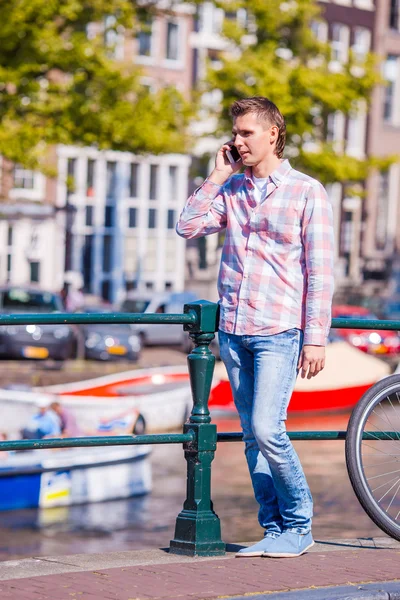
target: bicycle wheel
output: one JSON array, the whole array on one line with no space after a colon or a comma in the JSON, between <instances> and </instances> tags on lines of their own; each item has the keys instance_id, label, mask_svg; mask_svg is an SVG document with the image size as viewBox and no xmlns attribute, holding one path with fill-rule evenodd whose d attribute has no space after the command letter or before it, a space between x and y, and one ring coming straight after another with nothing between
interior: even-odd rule
<instances>
[{"instance_id":1,"label":"bicycle wheel","mask_svg":"<svg viewBox=\"0 0 400 600\"><path fill-rule=\"evenodd\" d=\"M353 410L348 426L345 445L346 463L351 484L360 503L373 522L390 536L400 541L400 375L392 375L373 385L361 398Z\"/></svg>"}]
</instances>

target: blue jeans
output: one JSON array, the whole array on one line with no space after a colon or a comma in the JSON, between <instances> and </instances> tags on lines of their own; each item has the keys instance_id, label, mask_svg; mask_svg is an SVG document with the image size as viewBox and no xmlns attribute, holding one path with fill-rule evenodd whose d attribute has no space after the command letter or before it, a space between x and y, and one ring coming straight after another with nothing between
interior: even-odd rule
<instances>
[{"instance_id":1,"label":"blue jeans","mask_svg":"<svg viewBox=\"0 0 400 600\"><path fill-rule=\"evenodd\" d=\"M240 419L245 445L245 452L256 499L260 505L259 514L259 523L265 530L266 535L277 536L283 531L290 531L303 534L310 531L313 505L312 498L301 464L286 432L285 422L287 415L287 409L295 383L297 372L297 365L303 341L303 333L298 329L291 329L278 334L267 336L246 336L230 334L219 331L220 355L227 369L235 403Z\"/></svg>"}]
</instances>

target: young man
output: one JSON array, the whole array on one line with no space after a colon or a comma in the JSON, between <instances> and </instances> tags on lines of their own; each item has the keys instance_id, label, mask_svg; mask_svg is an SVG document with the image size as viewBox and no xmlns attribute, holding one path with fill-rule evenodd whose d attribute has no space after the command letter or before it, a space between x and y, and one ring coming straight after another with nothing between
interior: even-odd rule
<instances>
[{"instance_id":1,"label":"young man","mask_svg":"<svg viewBox=\"0 0 400 600\"><path fill-rule=\"evenodd\" d=\"M217 153L215 167L211 174L187 201L177 225L177 233L186 238L196 238L226 229L218 286L220 298L220 353L227 369L244 436L246 456L256 499L260 505L259 522L265 531L264 538L255 545L239 550L238 557L257 556L288 557L301 555L314 544L311 533L312 498L298 457L286 433L285 420L298 369L302 377L313 378L324 368L326 342L330 326L333 285L333 238L332 211L325 190L318 181L293 169L287 160L282 160L286 134L284 119L276 106L266 98L254 97L234 102L230 110L233 120L232 141L223 145ZM240 161L231 163L226 153L234 143L239 153Z\"/></svg>"}]
</instances>

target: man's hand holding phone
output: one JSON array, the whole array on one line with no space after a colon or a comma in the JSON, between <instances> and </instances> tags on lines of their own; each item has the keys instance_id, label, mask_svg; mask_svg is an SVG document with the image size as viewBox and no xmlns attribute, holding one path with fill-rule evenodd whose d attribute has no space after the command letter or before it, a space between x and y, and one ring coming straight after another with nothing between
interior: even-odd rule
<instances>
[{"instance_id":1,"label":"man's hand holding phone","mask_svg":"<svg viewBox=\"0 0 400 600\"><path fill-rule=\"evenodd\" d=\"M240 170L242 166L242 161L237 148L230 142L223 145L219 150L216 156L215 168L209 177L208 180L219 185L221 185L232 175Z\"/></svg>"}]
</instances>

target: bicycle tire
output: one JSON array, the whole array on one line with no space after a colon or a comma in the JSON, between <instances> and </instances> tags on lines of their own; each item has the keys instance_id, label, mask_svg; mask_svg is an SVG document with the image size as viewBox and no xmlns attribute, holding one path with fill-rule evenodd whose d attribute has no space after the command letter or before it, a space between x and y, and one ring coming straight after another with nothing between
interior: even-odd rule
<instances>
[{"instance_id":1,"label":"bicycle tire","mask_svg":"<svg viewBox=\"0 0 400 600\"><path fill-rule=\"evenodd\" d=\"M386 460L386 456L395 456L394 463L398 463L398 479L395 484L395 494L399 494L399 498L396 497L395 512L400 505L400 428L394 428L396 435L395 439L386 439L384 429L380 435L377 431L387 419L380 415L386 415L383 402L388 401L391 407L394 398L398 400L399 412L400 416L400 375L393 375L387 377L375 384L364 393L353 410L349 422L346 436L345 447L346 464L351 484L357 498L366 513L379 528L391 537L400 541L400 508L394 519L388 512L393 504L395 495L388 509L384 511L384 505L374 496L374 492L382 485L373 489L369 482L385 475L392 475L388 473L368 477L367 462L363 459L367 456L378 456L378 462L374 466L389 464L390 460L386 463L379 461ZM390 444L390 453L382 452L383 444ZM367 425L373 418L380 426L373 425L374 429ZM370 439L366 441L363 438L364 433L370 434ZM377 407L383 409L376 418ZM376 449L371 454L371 447ZM382 490L385 496L389 493ZM392 425L388 431L394 430ZM375 435L381 437L374 440ZM395 469L392 473L396 472L396 467L389 467ZM363 448L369 450L364 453ZM376 483L381 484L382 479Z\"/></svg>"}]
</instances>

